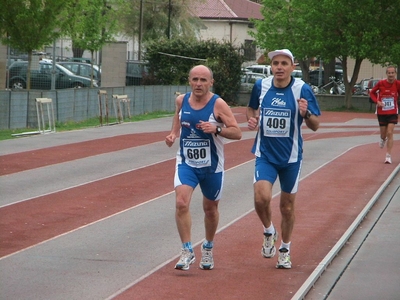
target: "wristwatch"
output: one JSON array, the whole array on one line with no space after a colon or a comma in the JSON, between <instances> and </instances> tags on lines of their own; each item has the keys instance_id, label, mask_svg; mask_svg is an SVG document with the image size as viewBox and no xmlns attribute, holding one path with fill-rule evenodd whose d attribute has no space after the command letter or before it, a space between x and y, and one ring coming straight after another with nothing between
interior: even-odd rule
<instances>
[{"instance_id":1,"label":"wristwatch","mask_svg":"<svg viewBox=\"0 0 400 300\"><path fill-rule=\"evenodd\" d=\"M307 110L306 115L305 113L304 119L306 119L306 120L310 118L312 114L310 110Z\"/></svg>"},{"instance_id":2,"label":"wristwatch","mask_svg":"<svg viewBox=\"0 0 400 300\"><path fill-rule=\"evenodd\" d=\"M219 135L222 131L222 128L220 126L216 126L216 129L215 136Z\"/></svg>"}]
</instances>

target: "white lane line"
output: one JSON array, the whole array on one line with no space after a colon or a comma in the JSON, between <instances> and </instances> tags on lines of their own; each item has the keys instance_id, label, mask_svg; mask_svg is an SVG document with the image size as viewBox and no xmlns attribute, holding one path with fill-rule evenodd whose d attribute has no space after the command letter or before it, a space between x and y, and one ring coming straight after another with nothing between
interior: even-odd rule
<instances>
[{"instance_id":1,"label":"white lane line","mask_svg":"<svg viewBox=\"0 0 400 300\"><path fill-rule=\"evenodd\" d=\"M37 198L45 196L64 191L79 187L99 181L107 179L124 174L142 169L161 163L171 160L173 160L177 157L174 156L174 157L167 159L159 161L143 166L135 168L112 174L112 175L105 176L97 179L86 181L82 183L74 185L61 189L60 189L46 193L27 198L0 206L0 209L4 207L10 206L16 204L27 201Z\"/></svg>"}]
</instances>

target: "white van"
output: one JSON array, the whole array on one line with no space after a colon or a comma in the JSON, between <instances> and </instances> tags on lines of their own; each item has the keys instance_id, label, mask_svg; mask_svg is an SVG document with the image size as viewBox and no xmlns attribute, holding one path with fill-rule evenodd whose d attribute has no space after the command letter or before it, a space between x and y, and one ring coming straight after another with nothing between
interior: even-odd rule
<instances>
[{"instance_id":1,"label":"white van","mask_svg":"<svg viewBox=\"0 0 400 300\"><path fill-rule=\"evenodd\" d=\"M271 76L272 76L271 67L270 65L254 65L246 67L246 70L250 72L263 74L268 77Z\"/></svg>"}]
</instances>

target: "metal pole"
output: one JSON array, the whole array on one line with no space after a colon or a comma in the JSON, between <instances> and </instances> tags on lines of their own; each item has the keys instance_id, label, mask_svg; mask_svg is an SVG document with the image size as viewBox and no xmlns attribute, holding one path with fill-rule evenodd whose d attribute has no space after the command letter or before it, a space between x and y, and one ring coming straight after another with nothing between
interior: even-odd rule
<instances>
[{"instance_id":1,"label":"metal pole","mask_svg":"<svg viewBox=\"0 0 400 300\"><path fill-rule=\"evenodd\" d=\"M139 31L138 52L138 60L141 60L141 55L142 39L143 21L143 0L141 0L140 3L140 16Z\"/></svg>"},{"instance_id":2,"label":"metal pole","mask_svg":"<svg viewBox=\"0 0 400 300\"><path fill-rule=\"evenodd\" d=\"M322 85L322 80L323 80L322 76L323 60L321 59L320 58L319 69L318 83L318 87L321 87Z\"/></svg>"},{"instance_id":3,"label":"metal pole","mask_svg":"<svg viewBox=\"0 0 400 300\"><path fill-rule=\"evenodd\" d=\"M169 0L168 13L168 22L167 35L168 39L170 39L171 23L171 15L172 9L171 0Z\"/></svg>"},{"instance_id":4,"label":"metal pole","mask_svg":"<svg viewBox=\"0 0 400 300\"><path fill-rule=\"evenodd\" d=\"M7 45L7 65L6 69L8 76L6 76L6 89L10 88L9 87L9 83L10 79L9 69L11 62L11 49L10 45Z\"/></svg>"},{"instance_id":5,"label":"metal pole","mask_svg":"<svg viewBox=\"0 0 400 300\"><path fill-rule=\"evenodd\" d=\"M52 58L53 56L52 63L51 81L51 90L55 90L55 86L56 64L55 54L56 50L56 42L54 39L53 44L53 53Z\"/></svg>"}]
</instances>

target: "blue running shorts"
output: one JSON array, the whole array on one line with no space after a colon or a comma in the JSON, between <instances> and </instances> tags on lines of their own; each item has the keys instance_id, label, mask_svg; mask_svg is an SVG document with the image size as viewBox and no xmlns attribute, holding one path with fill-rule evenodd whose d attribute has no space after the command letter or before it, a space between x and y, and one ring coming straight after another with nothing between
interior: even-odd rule
<instances>
[{"instance_id":1,"label":"blue running shorts","mask_svg":"<svg viewBox=\"0 0 400 300\"><path fill-rule=\"evenodd\" d=\"M271 163L264 157L256 157L255 170L254 179L254 183L260 180L266 180L274 184L278 175L282 191L292 194L297 192L298 188L298 184L301 170L302 160L295 163L290 163L279 165Z\"/></svg>"},{"instance_id":2,"label":"blue running shorts","mask_svg":"<svg viewBox=\"0 0 400 300\"><path fill-rule=\"evenodd\" d=\"M205 173L204 170L190 167L184 164L179 164L177 167L175 172L174 185L175 188L180 185L186 185L191 186L194 190L199 184L203 194L207 199L211 200L216 201L221 199L223 186L224 172L212 173Z\"/></svg>"}]
</instances>

